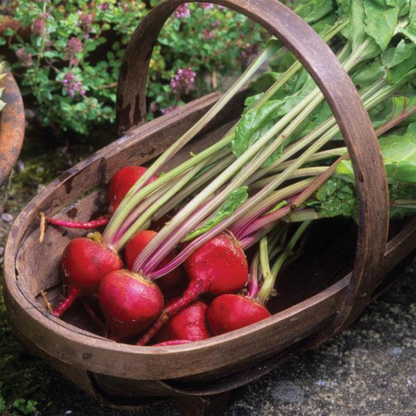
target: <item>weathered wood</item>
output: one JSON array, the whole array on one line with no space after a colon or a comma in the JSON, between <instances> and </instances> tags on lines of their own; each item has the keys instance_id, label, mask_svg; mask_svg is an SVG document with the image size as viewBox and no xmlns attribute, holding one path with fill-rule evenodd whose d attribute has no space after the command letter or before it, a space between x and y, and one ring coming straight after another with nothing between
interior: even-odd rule
<instances>
[{"instance_id":1,"label":"weathered wood","mask_svg":"<svg viewBox=\"0 0 416 416\"><path fill-rule=\"evenodd\" d=\"M339 240L340 245L330 244L334 250L319 258L327 267L320 267L314 285L302 284L307 278L307 269L288 268L287 273L293 273L293 285L282 286L286 301L275 307L273 316L249 327L200 342L174 347L140 347L111 342L89 327L81 314L78 320L70 316L64 321L50 316L38 296L40 290L47 290L52 299L56 299L60 282L58 266L63 247L78 231L64 231L48 226L44 245L36 243L39 212L82 220L104 213L106 197L102 190L83 198L84 193L98 185L107 183L117 169L130 164L143 164L160 154L203 115L219 99L217 94L205 97L158 119L140 126L145 116L145 83L148 63L154 42L161 27L169 15L184 0L169 0L149 14L135 33L126 53L120 76L118 114L119 125L128 132L123 137L72 168L52 183L29 203L19 216L11 230L5 257L5 297L12 324L20 339L53 366L100 400L108 404L129 408L160 400L165 396L211 396L226 392L260 377L294 354L318 344L351 322L368 303L374 290L394 267L415 249L416 243L416 220L401 223L386 247L388 219L387 190L383 166L376 138L354 87L330 50L308 26L276 0L224 0L215 2L242 12L262 24L281 39L299 58L320 86L336 117L351 155L356 175L359 196L360 224L358 232L358 244L355 249L354 233L345 232ZM170 166L180 163L190 151L198 152L220 137L242 110L243 98L240 94L205 130L173 159ZM191 405L199 404L199 409L218 409L221 400L196 398ZM183 400L175 399L180 407ZM40 255L44 261L37 262Z\"/></svg>"},{"instance_id":2,"label":"weathered wood","mask_svg":"<svg viewBox=\"0 0 416 416\"><path fill-rule=\"evenodd\" d=\"M0 87L5 87L1 99L7 104L0 113L0 186L7 180L15 163L17 162L24 139L25 123L25 118L23 102L19 89L16 82L11 73L6 70L6 76L0 84Z\"/></svg>"}]
</instances>

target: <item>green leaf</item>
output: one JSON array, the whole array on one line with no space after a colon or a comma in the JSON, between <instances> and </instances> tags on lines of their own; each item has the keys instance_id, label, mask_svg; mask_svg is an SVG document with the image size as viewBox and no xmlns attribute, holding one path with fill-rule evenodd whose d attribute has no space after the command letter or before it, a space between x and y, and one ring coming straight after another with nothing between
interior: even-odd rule
<instances>
[{"instance_id":1,"label":"green leaf","mask_svg":"<svg viewBox=\"0 0 416 416\"><path fill-rule=\"evenodd\" d=\"M395 135L393 134L382 137L379 141L389 183L394 183L398 182L404 184L411 184L416 185L416 123L411 123L403 135ZM337 167L336 172L349 178L354 180L354 174L351 161L342 161Z\"/></svg>"},{"instance_id":2,"label":"green leaf","mask_svg":"<svg viewBox=\"0 0 416 416\"><path fill-rule=\"evenodd\" d=\"M308 200L305 205L314 208L328 218L340 216L356 218L357 214L356 193L354 184L345 181L339 178L331 177L328 181L321 186L315 194L315 199Z\"/></svg>"},{"instance_id":3,"label":"green leaf","mask_svg":"<svg viewBox=\"0 0 416 416\"><path fill-rule=\"evenodd\" d=\"M288 95L281 99L270 100L257 108L246 111L236 128L235 137L232 143L232 150L236 158L240 156L263 136L267 131L271 129L276 122L304 99L314 87L316 85L308 75L305 79L303 87L292 95ZM280 157L283 149L281 146L277 151L272 154L262 166L267 167ZM294 88L293 84L289 84L289 88ZM250 104L253 102L246 100L246 104ZM298 83L295 88L299 87Z\"/></svg>"},{"instance_id":4,"label":"green leaf","mask_svg":"<svg viewBox=\"0 0 416 416\"><path fill-rule=\"evenodd\" d=\"M403 3L399 0L363 0L363 4L365 12L365 30L368 35L371 36L380 47L382 51L386 50L393 36L398 23L398 18L400 10L400 4Z\"/></svg>"},{"instance_id":5,"label":"green leaf","mask_svg":"<svg viewBox=\"0 0 416 416\"><path fill-rule=\"evenodd\" d=\"M411 72L416 66L416 45L412 43L407 43L403 38L395 49L393 53L388 54L386 59L387 63L388 69L387 73L389 82L393 84L399 83L404 77L408 76Z\"/></svg>"},{"instance_id":6,"label":"green leaf","mask_svg":"<svg viewBox=\"0 0 416 416\"><path fill-rule=\"evenodd\" d=\"M318 21L328 14L333 10L333 0L304 0L296 5L293 10L305 21L310 24Z\"/></svg>"},{"instance_id":7,"label":"green leaf","mask_svg":"<svg viewBox=\"0 0 416 416\"><path fill-rule=\"evenodd\" d=\"M248 186L242 186L233 191L222 205L213 216L206 221L203 225L185 237L184 242L189 241L205 233L213 228L221 222L226 218L231 216L236 210L240 206L246 202L248 198Z\"/></svg>"},{"instance_id":8,"label":"green leaf","mask_svg":"<svg viewBox=\"0 0 416 416\"><path fill-rule=\"evenodd\" d=\"M350 22L342 32L345 38L351 42L354 51L364 40L366 36L364 22L365 14L362 0L336 0L339 7L342 17L350 19Z\"/></svg>"}]
</instances>

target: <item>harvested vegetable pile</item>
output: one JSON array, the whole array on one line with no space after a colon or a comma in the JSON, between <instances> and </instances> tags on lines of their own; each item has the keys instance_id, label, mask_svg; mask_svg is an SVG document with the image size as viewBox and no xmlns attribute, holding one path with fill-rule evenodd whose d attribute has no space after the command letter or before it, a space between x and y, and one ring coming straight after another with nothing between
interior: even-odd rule
<instances>
[{"instance_id":1,"label":"harvested vegetable pile","mask_svg":"<svg viewBox=\"0 0 416 416\"><path fill-rule=\"evenodd\" d=\"M312 223L322 218L345 217L357 220L357 205L354 172L338 127L328 104L310 76L276 39L271 39L264 50L237 81L208 112L149 167L125 167L114 176L109 187L109 216L83 224L44 218L49 224L90 229L108 223L103 234L95 233L70 241L63 255L65 297L52 313L59 318L80 298L93 320L103 328L103 334L112 340L143 345L175 345L201 340L247 326L270 316L267 306L279 274L299 250ZM392 219L416 213L416 123L413 115L416 110L415 88L416 62L416 1L373 0L310 0L295 2L291 7L314 28L330 46L356 86L378 136L388 178ZM162 172L164 165L214 118L265 62L272 59L273 72L264 73L251 83L244 111L240 119L221 140L169 171ZM246 254L250 247L254 252L249 261ZM99 311L90 301L98 298ZM120 254L125 247L124 261Z\"/></svg>"}]
</instances>

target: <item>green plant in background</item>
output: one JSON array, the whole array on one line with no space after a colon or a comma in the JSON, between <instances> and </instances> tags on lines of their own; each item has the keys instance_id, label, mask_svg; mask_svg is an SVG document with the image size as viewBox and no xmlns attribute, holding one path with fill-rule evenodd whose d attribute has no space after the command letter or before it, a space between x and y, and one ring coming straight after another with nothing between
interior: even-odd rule
<instances>
[{"instance_id":1,"label":"green plant in background","mask_svg":"<svg viewBox=\"0 0 416 416\"><path fill-rule=\"evenodd\" d=\"M25 96L34 100L34 106L43 125L52 125L61 130L71 130L85 135L101 125L114 122L115 113L116 87L121 59L128 41L139 23L160 0L139 1L99 0L94 1L78 0L19 0L10 8L14 18L23 27L30 27L30 36L23 36L20 30L7 29L2 44L6 41L15 52L18 62L13 68L21 77L22 92ZM221 87L226 76L241 72L263 43L264 33L252 21L228 9L207 3L193 3L180 6L163 29L151 60L148 84L148 110L150 117L160 115L190 100Z\"/></svg>"}]
</instances>

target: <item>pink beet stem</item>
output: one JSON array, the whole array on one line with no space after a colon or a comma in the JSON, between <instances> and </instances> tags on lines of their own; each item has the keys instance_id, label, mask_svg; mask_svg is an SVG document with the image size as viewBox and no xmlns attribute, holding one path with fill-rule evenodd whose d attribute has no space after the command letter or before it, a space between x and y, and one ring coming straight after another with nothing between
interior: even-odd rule
<instances>
[{"instance_id":1,"label":"pink beet stem","mask_svg":"<svg viewBox=\"0 0 416 416\"><path fill-rule=\"evenodd\" d=\"M53 314L56 317L61 318L66 311L71 307L78 298L80 294L79 290L75 288L71 288L68 293L57 307L54 309Z\"/></svg>"},{"instance_id":2,"label":"pink beet stem","mask_svg":"<svg viewBox=\"0 0 416 416\"><path fill-rule=\"evenodd\" d=\"M98 316L87 299L83 298L82 301L84 307L87 313L94 322L95 323L101 328L104 328L104 324L103 322Z\"/></svg>"},{"instance_id":3,"label":"pink beet stem","mask_svg":"<svg viewBox=\"0 0 416 416\"><path fill-rule=\"evenodd\" d=\"M184 293L182 297L168 306L164 309L159 317L156 321L147 331L141 338L137 343L137 345L142 346L146 345L159 331L167 322L170 318L178 313L198 298L202 294L207 292L209 288L211 281L207 282L206 280L192 280L187 289Z\"/></svg>"},{"instance_id":4,"label":"pink beet stem","mask_svg":"<svg viewBox=\"0 0 416 416\"><path fill-rule=\"evenodd\" d=\"M67 228L82 229L94 229L103 226L107 225L109 221L109 216L103 216L93 220L86 222L77 222L66 220L54 218L47 217L45 218L47 223L52 225L59 226Z\"/></svg>"},{"instance_id":5,"label":"pink beet stem","mask_svg":"<svg viewBox=\"0 0 416 416\"><path fill-rule=\"evenodd\" d=\"M171 341L167 341L163 342L153 345L154 347L171 346L187 344L195 341L185 340L169 340Z\"/></svg>"}]
</instances>

